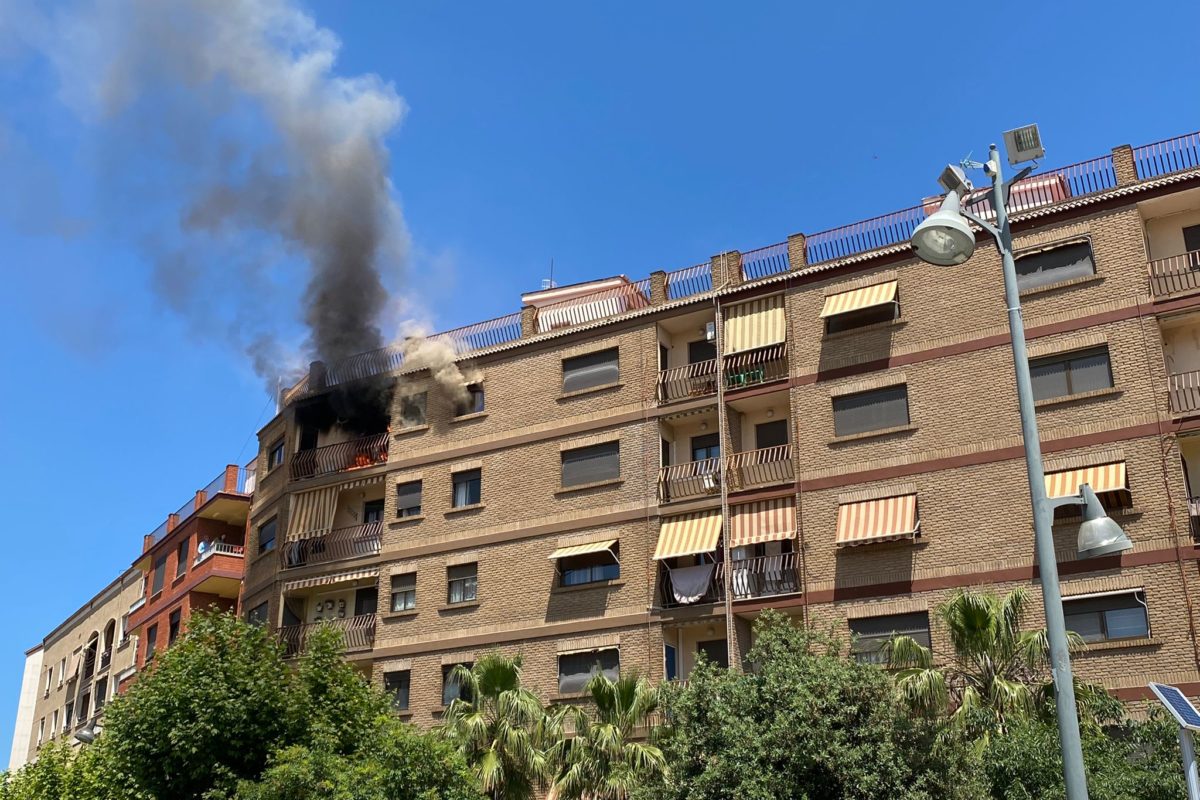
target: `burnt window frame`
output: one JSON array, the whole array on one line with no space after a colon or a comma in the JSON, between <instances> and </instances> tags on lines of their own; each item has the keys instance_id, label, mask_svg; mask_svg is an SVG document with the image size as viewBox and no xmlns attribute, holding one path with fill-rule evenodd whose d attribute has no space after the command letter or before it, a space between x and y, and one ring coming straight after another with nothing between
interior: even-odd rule
<instances>
[{"instance_id":1,"label":"burnt window frame","mask_svg":"<svg viewBox=\"0 0 1200 800\"><path fill-rule=\"evenodd\" d=\"M456 404L453 417L458 418L481 414L486 410L486 393L482 381L469 384L466 388L468 396L466 402Z\"/></svg>"},{"instance_id":2,"label":"burnt window frame","mask_svg":"<svg viewBox=\"0 0 1200 800\"><path fill-rule=\"evenodd\" d=\"M424 391L401 397L399 401L399 430L420 428L428 425L428 391ZM410 417L405 413L409 410L419 410L419 420L416 416Z\"/></svg>"}]
</instances>

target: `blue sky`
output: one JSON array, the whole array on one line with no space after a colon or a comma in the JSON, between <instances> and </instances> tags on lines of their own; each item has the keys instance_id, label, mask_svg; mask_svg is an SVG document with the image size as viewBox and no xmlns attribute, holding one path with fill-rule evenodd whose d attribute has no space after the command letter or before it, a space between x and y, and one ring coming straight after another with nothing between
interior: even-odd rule
<instances>
[{"instance_id":1,"label":"blue sky","mask_svg":"<svg viewBox=\"0 0 1200 800\"><path fill-rule=\"evenodd\" d=\"M629 3L345 3L324 0L303 6L343 41L337 74L377 73L406 100L408 114L390 138L391 178L411 236L412 256L401 293L440 330L517 310L520 292L538 288L552 258L559 283L623 273L633 276L695 264L726 248L748 249L915 204L936 190L935 177L945 162L983 151L1008 127L1038 121L1051 167L1106 153L1115 144L1149 142L1200 128L1194 31L1200 26L1200 4L1138 3L1134 25L1128 4L1099 2L1030 7L1018 24L995 26L963 4ZM148 265L129 231L149 236L166 221L161 209L114 193L112 150L98 147L102 132L64 107L62 86L46 61L0 40L0 264L0 335L4 350L0 403L0 484L5 550L0 569L13 612L0 635L0 753L8 753L24 651L131 563L144 535L229 462L248 460L271 403L243 354L227 344L227 314L214 306L211 321L180 318L151 290ZM165 169L149 161L142 175L135 155L155 131L123 131L125 178L152 185ZM287 314L300 278L295 271L280 292Z\"/></svg>"}]
</instances>

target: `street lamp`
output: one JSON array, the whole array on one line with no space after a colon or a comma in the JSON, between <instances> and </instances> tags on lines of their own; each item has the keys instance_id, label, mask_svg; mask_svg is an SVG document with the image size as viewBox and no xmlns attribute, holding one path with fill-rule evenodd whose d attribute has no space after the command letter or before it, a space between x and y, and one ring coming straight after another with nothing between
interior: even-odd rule
<instances>
[{"instance_id":1,"label":"street lamp","mask_svg":"<svg viewBox=\"0 0 1200 800\"><path fill-rule=\"evenodd\" d=\"M92 744L102 730L97 724L96 720L92 719L83 727L74 734L75 739L84 744Z\"/></svg>"},{"instance_id":2,"label":"street lamp","mask_svg":"<svg viewBox=\"0 0 1200 800\"><path fill-rule=\"evenodd\" d=\"M968 219L993 237L1001 257L1029 487L1033 513L1036 550L1042 586L1067 800L1087 800L1087 789L1068 646L1051 524L1054 508L1069 505L1081 506L1083 518L1078 537L1078 548L1081 559L1131 550L1132 544L1118 524L1108 517L1090 486L1081 484L1079 495L1051 499L1047 497L1017 279L1006 205L1010 187L1033 169L1025 166L1011 181L1004 182L998 148L992 144L987 163L962 161L962 168L982 168L992 181L990 196L994 224L960 207L964 198L968 198L967 207L985 196L971 198L972 188L962 169L950 165L938 180L948 193L940 209L916 227L910 240L918 258L940 267L964 263L975 250L975 237ZM1010 144L1010 157L1024 161L1042 152L1036 125L1014 131L1016 141L1028 144L1016 153Z\"/></svg>"}]
</instances>

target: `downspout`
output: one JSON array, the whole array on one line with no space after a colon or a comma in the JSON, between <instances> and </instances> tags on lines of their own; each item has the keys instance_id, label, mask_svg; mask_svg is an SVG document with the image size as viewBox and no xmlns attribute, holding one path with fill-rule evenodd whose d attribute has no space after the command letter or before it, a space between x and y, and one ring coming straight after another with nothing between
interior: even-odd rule
<instances>
[{"instance_id":1,"label":"downspout","mask_svg":"<svg viewBox=\"0 0 1200 800\"><path fill-rule=\"evenodd\" d=\"M721 532L723 567L724 612L726 619L727 651L730 669L741 670L741 656L736 637L736 626L733 613L732 552L730 545L730 533L727 476L724 466L727 458L730 441L727 410L725 404L725 392L726 386L723 317L719 294L714 293L717 358L717 394L720 453L718 468L721 509ZM721 259L723 284L728 282L728 262L726 253L722 253Z\"/></svg>"}]
</instances>

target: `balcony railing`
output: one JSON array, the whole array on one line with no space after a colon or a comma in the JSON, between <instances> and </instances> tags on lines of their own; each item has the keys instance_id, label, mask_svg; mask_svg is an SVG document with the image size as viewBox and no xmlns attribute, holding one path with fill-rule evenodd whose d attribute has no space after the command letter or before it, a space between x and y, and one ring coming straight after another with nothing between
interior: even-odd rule
<instances>
[{"instance_id":1,"label":"balcony railing","mask_svg":"<svg viewBox=\"0 0 1200 800\"><path fill-rule=\"evenodd\" d=\"M1153 297L1164 297L1176 293L1200 290L1200 251L1191 251L1183 254L1149 262L1148 268L1150 292Z\"/></svg>"},{"instance_id":2,"label":"balcony railing","mask_svg":"<svg viewBox=\"0 0 1200 800\"><path fill-rule=\"evenodd\" d=\"M719 493L722 467L721 458L709 458L660 468L658 487L658 499L662 502Z\"/></svg>"},{"instance_id":3,"label":"balcony railing","mask_svg":"<svg viewBox=\"0 0 1200 800\"><path fill-rule=\"evenodd\" d=\"M737 353L727 357L724 363L724 371L727 390L741 389L786 378L788 374L788 368L785 345L780 343L745 352Z\"/></svg>"},{"instance_id":4,"label":"balcony railing","mask_svg":"<svg viewBox=\"0 0 1200 800\"><path fill-rule=\"evenodd\" d=\"M221 555L244 558L245 553L245 549L243 545L231 544L223 542L212 542L204 550L198 553L193 564L198 564L216 555Z\"/></svg>"},{"instance_id":5,"label":"balcony railing","mask_svg":"<svg viewBox=\"0 0 1200 800\"><path fill-rule=\"evenodd\" d=\"M309 636L323 625L330 625L339 630L342 636L342 645L345 652L359 651L372 648L375 636L376 617L373 613L351 617L347 619L325 620L321 622L281 627L280 637L284 644L286 657L293 657L303 652Z\"/></svg>"},{"instance_id":6,"label":"balcony railing","mask_svg":"<svg viewBox=\"0 0 1200 800\"><path fill-rule=\"evenodd\" d=\"M282 549L283 567L286 569L362 556L377 555L381 550L382 522L372 522L331 530L324 534L289 542Z\"/></svg>"},{"instance_id":7,"label":"balcony railing","mask_svg":"<svg viewBox=\"0 0 1200 800\"><path fill-rule=\"evenodd\" d=\"M389 434L385 432L348 441L298 452L291 461L291 480L299 480L387 463L388 454Z\"/></svg>"},{"instance_id":8,"label":"balcony railing","mask_svg":"<svg viewBox=\"0 0 1200 800\"><path fill-rule=\"evenodd\" d=\"M1133 152L1138 178L1144 180L1186 170L1200 168L1200 131L1134 148Z\"/></svg>"},{"instance_id":9,"label":"balcony railing","mask_svg":"<svg viewBox=\"0 0 1200 800\"><path fill-rule=\"evenodd\" d=\"M1188 505L1190 521L1191 533L1194 539L1200 540L1200 497L1190 497L1188 501Z\"/></svg>"},{"instance_id":10,"label":"balcony railing","mask_svg":"<svg viewBox=\"0 0 1200 800\"><path fill-rule=\"evenodd\" d=\"M734 597L739 599L763 597L794 593L799 591L798 557L796 553L782 553L777 555L766 555L733 562L732 582Z\"/></svg>"},{"instance_id":11,"label":"balcony railing","mask_svg":"<svg viewBox=\"0 0 1200 800\"><path fill-rule=\"evenodd\" d=\"M731 491L782 483L790 483L795 479L790 445L780 445L733 454L727 459L728 484Z\"/></svg>"},{"instance_id":12,"label":"balcony railing","mask_svg":"<svg viewBox=\"0 0 1200 800\"><path fill-rule=\"evenodd\" d=\"M660 570L660 602L662 608L673 608L688 605L699 605L722 602L724 598L724 562L715 564L705 593L693 603L681 603L675 596L670 570L663 566Z\"/></svg>"},{"instance_id":13,"label":"balcony railing","mask_svg":"<svg viewBox=\"0 0 1200 800\"><path fill-rule=\"evenodd\" d=\"M715 394L717 389L717 361L714 359L662 370L659 374L657 389L657 400L659 405L689 398L709 396Z\"/></svg>"},{"instance_id":14,"label":"balcony railing","mask_svg":"<svg viewBox=\"0 0 1200 800\"><path fill-rule=\"evenodd\" d=\"M1168 379L1168 402L1171 413L1187 413L1200 410L1200 370L1170 375Z\"/></svg>"},{"instance_id":15,"label":"balcony railing","mask_svg":"<svg viewBox=\"0 0 1200 800\"><path fill-rule=\"evenodd\" d=\"M649 278L639 281L595 292L541 307L537 311L537 332L546 332L607 319L637 309L649 307L651 288Z\"/></svg>"}]
</instances>

